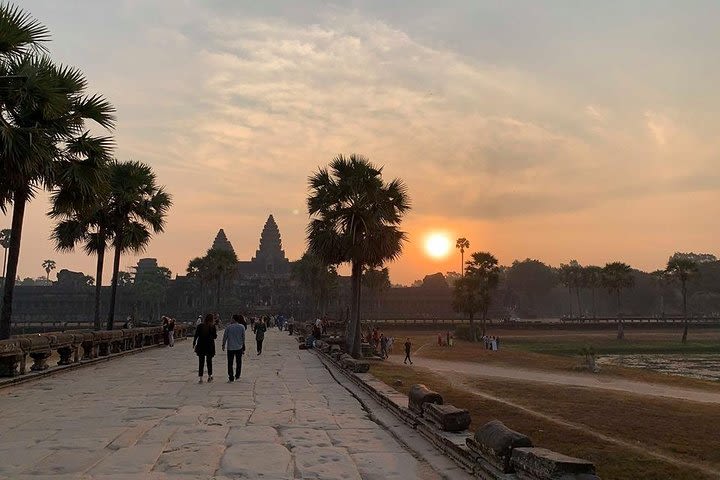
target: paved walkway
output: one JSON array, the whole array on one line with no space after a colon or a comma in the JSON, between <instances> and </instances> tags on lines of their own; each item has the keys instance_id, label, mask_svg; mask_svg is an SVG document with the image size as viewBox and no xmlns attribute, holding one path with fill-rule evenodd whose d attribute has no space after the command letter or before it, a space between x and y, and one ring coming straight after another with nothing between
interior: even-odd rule
<instances>
[{"instance_id":1,"label":"paved walkway","mask_svg":"<svg viewBox=\"0 0 720 480\"><path fill-rule=\"evenodd\" d=\"M188 341L178 342L175 348L156 349L0 390L0 479L111 479L115 480L166 479L315 479L432 479L441 478L426 462L415 457L382 427L373 421L358 400L332 377L314 353L297 350L296 341L285 334L269 331L263 356L247 355L241 381L227 384L224 352L215 357L215 383L197 384L197 360ZM247 345L251 354L254 350L252 334Z\"/></svg>"},{"instance_id":2,"label":"paved walkway","mask_svg":"<svg viewBox=\"0 0 720 480\"><path fill-rule=\"evenodd\" d=\"M662 384L656 384L598 375L582 374L576 374L569 372L552 372L524 369L473 362L449 361L419 357L413 359L415 366L427 368L436 372L461 374L482 377L493 377L553 384L611 390L649 396L664 397L707 403L720 403L720 393L716 392L683 388ZM398 363L402 360L402 356L395 355L390 357L391 361Z\"/></svg>"}]
</instances>

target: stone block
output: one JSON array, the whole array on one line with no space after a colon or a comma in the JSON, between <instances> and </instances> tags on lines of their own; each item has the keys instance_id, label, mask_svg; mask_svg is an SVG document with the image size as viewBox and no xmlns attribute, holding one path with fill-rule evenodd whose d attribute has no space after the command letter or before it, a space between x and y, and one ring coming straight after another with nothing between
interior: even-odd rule
<instances>
[{"instance_id":1,"label":"stone block","mask_svg":"<svg viewBox=\"0 0 720 480\"><path fill-rule=\"evenodd\" d=\"M595 474L595 468L592 462L560 454L544 448L520 447L513 449L510 461L511 465L519 479L524 480L600 480Z\"/></svg>"},{"instance_id":2,"label":"stone block","mask_svg":"<svg viewBox=\"0 0 720 480\"><path fill-rule=\"evenodd\" d=\"M423 404L428 403L443 404L443 400L441 395L429 389L424 384L415 384L412 385L408 394L408 408L415 413L421 415L423 414Z\"/></svg>"},{"instance_id":3,"label":"stone block","mask_svg":"<svg viewBox=\"0 0 720 480\"><path fill-rule=\"evenodd\" d=\"M423 416L429 420L439 428L444 431L451 432L460 432L468 429L471 422L471 418L468 410L458 408L452 405L446 404L425 403L423 410Z\"/></svg>"},{"instance_id":4,"label":"stone block","mask_svg":"<svg viewBox=\"0 0 720 480\"><path fill-rule=\"evenodd\" d=\"M489 463L496 467L505 473L511 473L512 469L510 464L510 460L513 449L521 447L533 447L532 442L529 437L508 428L501 422L497 420L493 420L480 427L476 432L473 438L467 438L467 445L471 452L482 457Z\"/></svg>"}]
</instances>

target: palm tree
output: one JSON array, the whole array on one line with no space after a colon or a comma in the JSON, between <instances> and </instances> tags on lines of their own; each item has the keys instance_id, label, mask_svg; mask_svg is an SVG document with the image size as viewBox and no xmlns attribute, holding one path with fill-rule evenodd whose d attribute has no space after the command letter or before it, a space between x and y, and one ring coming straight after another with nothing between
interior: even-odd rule
<instances>
[{"instance_id":1,"label":"palm tree","mask_svg":"<svg viewBox=\"0 0 720 480\"><path fill-rule=\"evenodd\" d=\"M376 167L365 157L353 154L349 158L341 155L332 160L329 167L320 169L309 178L310 194L307 201L311 221L307 228L308 250L329 265L351 263L351 282L352 286L351 315L347 335L347 349L355 358L361 355L360 327L361 277L364 268L368 266L376 267L399 257L407 237L399 228L403 216L410 208L406 185L399 178L386 183L382 178L382 167Z\"/></svg>"},{"instance_id":2,"label":"palm tree","mask_svg":"<svg viewBox=\"0 0 720 480\"><path fill-rule=\"evenodd\" d=\"M31 200L39 189L53 189L65 182L75 184L74 196L90 199L100 182L98 172L100 165L78 154L85 139L93 138L86 132L86 121L91 120L108 130L114 126L113 107L99 95L86 96L87 81L79 70L54 64L48 57L38 54L44 50L41 42L48 39L47 29L18 9L7 4L0 4L0 91L0 116L2 123L0 143L0 210L4 213L12 205L11 234L0 324L0 339L9 338L12 312L12 301L17 272L26 203Z\"/></svg>"},{"instance_id":3,"label":"palm tree","mask_svg":"<svg viewBox=\"0 0 720 480\"><path fill-rule=\"evenodd\" d=\"M618 331L617 338L621 341L624 337L624 332L622 319L621 296L622 290L630 288L634 285L634 279L631 267L625 263L619 262L613 262L605 265L602 272L602 285L612 294L616 294L617 302Z\"/></svg>"},{"instance_id":4,"label":"palm tree","mask_svg":"<svg viewBox=\"0 0 720 480\"><path fill-rule=\"evenodd\" d=\"M99 202L93 205L76 211L72 206L68 209L63 207L58 197L54 197L54 206L48 216L59 219L54 228L51 238L54 242L56 250L63 252L72 252L78 243L83 244L83 250L89 255L96 255L96 273L94 281L95 290L94 313L94 327L96 331L102 329L100 310L102 287L102 278L104 267L104 258L108 243L112 241L112 234L107 223L107 217L103 208L107 203L107 192L98 196Z\"/></svg>"},{"instance_id":5,"label":"palm tree","mask_svg":"<svg viewBox=\"0 0 720 480\"><path fill-rule=\"evenodd\" d=\"M107 324L108 331L113 328L121 253L130 251L141 252L146 248L153 234L164 231L166 215L172 203L170 194L166 192L164 188L157 185L156 175L148 165L134 161L121 162L115 161L109 165L109 183L110 193L106 211L108 224L112 233L114 252L110 302Z\"/></svg>"},{"instance_id":6,"label":"palm tree","mask_svg":"<svg viewBox=\"0 0 720 480\"><path fill-rule=\"evenodd\" d=\"M4 250L4 259L3 263L2 276L4 280L6 267L7 259L7 252L10 245L11 229L2 229L0 232L0 245Z\"/></svg>"},{"instance_id":7,"label":"palm tree","mask_svg":"<svg viewBox=\"0 0 720 480\"><path fill-rule=\"evenodd\" d=\"M228 250L211 248L207 252L205 259L206 266L209 277L215 280L216 284L216 308L220 307L221 292L222 286L226 281L228 274L234 272L238 261L237 257L234 251Z\"/></svg>"},{"instance_id":8,"label":"palm tree","mask_svg":"<svg viewBox=\"0 0 720 480\"><path fill-rule=\"evenodd\" d=\"M582 311L580 297L580 289L583 285L583 268L576 260L572 260L567 264L561 264L559 268L559 277L561 284L567 288L570 298L570 317L573 318L573 307L572 302L573 290L575 290L578 308L578 317L582 317Z\"/></svg>"},{"instance_id":9,"label":"palm tree","mask_svg":"<svg viewBox=\"0 0 720 480\"><path fill-rule=\"evenodd\" d=\"M338 275L335 267L324 262L318 257L310 252L305 252L299 261L293 263L291 273L292 278L300 290L304 314L303 318L314 316L323 316L327 308L330 297L337 287Z\"/></svg>"},{"instance_id":10,"label":"palm tree","mask_svg":"<svg viewBox=\"0 0 720 480\"><path fill-rule=\"evenodd\" d=\"M388 268L377 268L367 267L362 275L362 283L371 293L373 302L372 303L372 307L375 311L376 315L380 307L381 298L383 293L384 292L391 287L391 285Z\"/></svg>"},{"instance_id":11,"label":"palm tree","mask_svg":"<svg viewBox=\"0 0 720 480\"><path fill-rule=\"evenodd\" d=\"M464 251L470 247L469 241L466 238L462 237L456 240L456 248L460 250L461 256L461 267L460 271L462 276L464 276L465 267L464 258Z\"/></svg>"},{"instance_id":12,"label":"palm tree","mask_svg":"<svg viewBox=\"0 0 720 480\"><path fill-rule=\"evenodd\" d=\"M672 278L676 279L680 283L683 302L683 310L684 326L682 338L682 342L684 345L687 341L688 327L687 304L687 282L698 273L698 266L696 262L689 258L678 256L672 256L668 262L666 269L667 274Z\"/></svg>"},{"instance_id":13,"label":"palm tree","mask_svg":"<svg viewBox=\"0 0 720 480\"><path fill-rule=\"evenodd\" d=\"M471 255L471 259L467 263L465 271L465 277L470 279L471 283L476 289L477 304L481 315L481 336L485 336L486 332L486 324L487 314L492 300L491 296L493 291L498 287L500 279L500 269L497 258L487 252L476 252ZM477 339L476 332L473 328L473 337L476 342Z\"/></svg>"},{"instance_id":14,"label":"palm tree","mask_svg":"<svg viewBox=\"0 0 720 480\"><path fill-rule=\"evenodd\" d=\"M596 289L601 286L602 272L602 267L591 265L589 266L583 267L582 273L584 286L591 289L592 295L593 318L596 318L597 314L596 301Z\"/></svg>"},{"instance_id":15,"label":"palm tree","mask_svg":"<svg viewBox=\"0 0 720 480\"><path fill-rule=\"evenodd\" d=\"M49 259L42 261L42 266L43 268L46 272L46 278L49 282L49 275L52 270L56 269L56 262L53 260Z\"/></svg>"}]
</instances>

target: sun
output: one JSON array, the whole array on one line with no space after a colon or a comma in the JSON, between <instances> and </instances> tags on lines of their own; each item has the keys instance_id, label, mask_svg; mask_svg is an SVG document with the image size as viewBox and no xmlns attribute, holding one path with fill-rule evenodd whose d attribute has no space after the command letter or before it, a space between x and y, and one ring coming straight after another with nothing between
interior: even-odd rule
<instances>
[{"instance_id":1,"label":"sun","mask_svg":"<svg viewBox=\"0 0 720 480\"><path fill-rule=\"evenodd\" d=\"M452 245L450 237L446 234L442 233L432 233L427 236L424 243L424 247L427 254L429 256L436 259L441 259L447 257L451 251Z\"/></svg>"}]
</instances>

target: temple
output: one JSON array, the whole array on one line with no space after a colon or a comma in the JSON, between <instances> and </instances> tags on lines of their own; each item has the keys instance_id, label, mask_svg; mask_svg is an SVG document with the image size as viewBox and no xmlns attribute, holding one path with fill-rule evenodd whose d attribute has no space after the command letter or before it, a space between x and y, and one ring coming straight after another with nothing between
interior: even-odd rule
<instances>
[{"instance_id":1,"label":"temple","mask_svg":"<svg viewBox=\"0 0 720 480\"><path fill-rule=\"evenodd\" d=\"M263 228L260 238L259 247L256 251L255 256L249 261L240 261L238 265L238 275L283 276L291 274L291 263L286 257L282 247L282 242L279 228L273 216L270 214ZM221 229L218 235L225 232ZM229 248L233 246L228 242ZM214 244L212 248L216 248Z\"/></svg>"}]
</instances>

